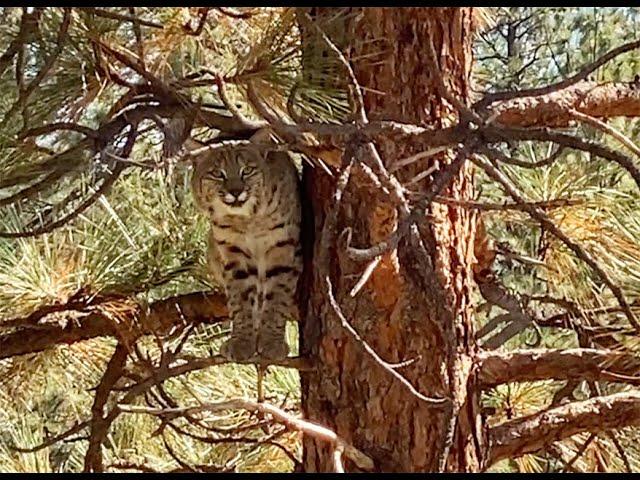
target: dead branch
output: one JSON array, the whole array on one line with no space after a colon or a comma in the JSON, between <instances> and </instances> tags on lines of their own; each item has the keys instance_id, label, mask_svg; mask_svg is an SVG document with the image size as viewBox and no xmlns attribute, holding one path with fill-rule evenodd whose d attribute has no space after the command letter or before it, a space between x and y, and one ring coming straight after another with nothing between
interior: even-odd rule
<instances>
[{"instance_id":1,"label":"dead branch","mask_svg":"<svg viewBox=\"0 0 640 480\"><path fill-rule=\"evenodd\" d=\"M622 45L611 50L596 60L584 66L574 75L562 81L544 87L527 89L517 91L492 93L488 94L474 105L474 108L479 109L494 102L526 97L545 95L571 86L587 78L590 74L609 61L622 54L631 51L640 47L640 41L634 41Z\"/></svg>"},{"instance_id":2,"label":"dead branch","mask_svg":"<svg viewBox=\"0 0 640 480\"><path fill-rule=\"evenodd\" d=\"M524 209L551 233L564 243L577 257L588 265L600 278L609 288L618 301L631 325L640 333L640 324L636 318L620 287L616 285L594 259L577 243L571 239L557 227L543 211L533 206L528 206ZM504 174L497 169L490 163L476 157L474 157L474 162L488 174L488 176L500 184L509 195L518 203L526 203L526 200L522 197ZM495 158L492 150L482 146L480 150L491 158Z\"/></svg>"},{"instance_id":3,"label":"dead branch","mask_svg":"<svg viewBox=\"0 0 640 480\"><path fill-rule=\"evenodd\" d=\"M129 354L127 346L123 343L119 342L107 366L100 382L95 392L93 404L91 410L91 415L89 443L85 456L84 472L104 472L102 450L102 445L108 432L109 425L103 419L104 413L104 409L107 403L112 388L121 376Z\"/></svg>"},{"instance_id":4,"label":"dead branch","mask_svg":"<svg viewBox=\"0 0 640 480\"><path fill-rule=\"evenodd\" d=\"M640 190L640 169L634 164L636 163L634 159L617 150L614 150L602 144L563 133L550 130L547 128L531 129L509 128L497 128L489 126L484 128L481 135L490 142L514 140L533 140L538 141L553 142L562 146L584 151L615 163L627 171L634 180ZM493 157L499 161L504 160L504 156L502 156L493 149ZM486 152L487 146L479 148Z\"/></svg>"},{"instance_id":5,"label":"dead branch","mask_svg":"<svg viewBox=\"0 0 640 480\"><path fill-rule=\"evenodd\" d=\"M596 128L613 137L625 146L637 156L640 157L640 148L630 139L621 132L602 121L590 115L585 114L572 109L569 111L575 118Z\"/></svg>"},{"instance_id":6,"label":"dead branch","mask_svg":"<svg viewBox=\"0 0 640 480\"><path fill-rule=\"evenodd\" d=\"M432 406L439 406L450 404L450 399L446 397L439 398L429 397L424 395L417 391L413 385L404 377L393 368L393 366L383 360L375 351L357 332L349 323L342 312L333 295L331 283L328 276L324 278L327 285L327 293L328 299L335 313L339 318L343 327L347 330L357 343L361 345L364 350L374 359L375 363L379 365L390 374L399 381L418 399Z\"/></svg>"},{"instance_id":7,"label":"dead branch","mask_svg":"<svg viewBox=\"0 0 640 480\"><path fill-rule=\"evenodd\" d=\"M283 410L267 403L257 402L245 399L231 399L216 403L209 403L193 407L166 409L155 409L123 404L119 406L121 411L129 413L143 413L162 417L168 415L172 417L188 414L207 412L214 412L233 409L242 409L271 415L275 420L290 429L300 431L307 435L329 443L336 448L343 450L346 456L352 460L362 470L373 470L375 466L373 460L368 456L327 428L313 422L295 417Z\"/></svg>"}]
</instances>

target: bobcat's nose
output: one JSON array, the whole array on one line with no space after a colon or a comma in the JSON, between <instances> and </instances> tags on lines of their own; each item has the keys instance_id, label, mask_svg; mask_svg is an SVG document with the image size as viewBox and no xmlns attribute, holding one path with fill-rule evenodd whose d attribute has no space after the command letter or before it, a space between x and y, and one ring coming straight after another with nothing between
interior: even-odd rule
<instances>
[{"instance_id":1,"label":"bobcat's nose","mask_svg":"<svg viewBox=\"0 0 640 480\"><path fill-rule=\"evenodd\" d=\"M223 198L224 202L230 205L236 205L244 203L247 199L247 193L245 189L245 184L239 179L233 177L226 180L224 187L225 193Z\"/></svg>"},{"instance_id":2,"label":"bobcat's nose","mask_svg":"<svg viewBox=\"0 0 640 480\"><path fill-rule=\"evenodd\" d=\"M227 189L228 193L237 198L238 197L244 192L244 188L241 186L233 186Z\"/></svg>"},{"instance_id":3,"label":"bobcat's nose","mask_svg":"<svg viewBox=\"0 0 640 480\"><path fill-rule=\"evenodd\" d=\"M241 187L235 187L233 188L228 188L223 198L225 203L232 205L243 204L247 199L247 192Z\"/></svg>"}]
</instances>

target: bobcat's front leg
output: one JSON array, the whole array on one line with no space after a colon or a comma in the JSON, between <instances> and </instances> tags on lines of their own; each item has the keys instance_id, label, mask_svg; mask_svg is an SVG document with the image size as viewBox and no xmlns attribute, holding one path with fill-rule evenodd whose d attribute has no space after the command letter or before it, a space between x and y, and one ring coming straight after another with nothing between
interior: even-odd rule
<instances>
[{"instance_id":1,"label":"bobcat's front leg","mask_svg":"<svg viewBox=\"0 0 640 480\"><path fill-rule=\"evenodd\" d=\"M299 271L297 267L281 267L273 268L267 271L267 281L265 287L263 301L263 310L260 321L258 340L258 351L262 359L279 360L286 358L289 353L289 348L286 342L286 320L297 320L297 307L295 303L295 292Z\"/></svg>"},{"instance_id":2,"label":"bobcat's front leg","mask_svg":"<svg viewBox=\"0 0 640 480\"><path fill-rule=\"evenodd\" d=\"M232 324L232 330L231 337L222 345L220 353L226 358L235 361L245 361L255 356L257 349L257 327L254 320L257 310L256 306L257 300L256 278L257 272L256 268L249 265L241 265L237 262L231 261L224 266L224 273L226 281L227 305Z\"/></svg>"}]
</instances>

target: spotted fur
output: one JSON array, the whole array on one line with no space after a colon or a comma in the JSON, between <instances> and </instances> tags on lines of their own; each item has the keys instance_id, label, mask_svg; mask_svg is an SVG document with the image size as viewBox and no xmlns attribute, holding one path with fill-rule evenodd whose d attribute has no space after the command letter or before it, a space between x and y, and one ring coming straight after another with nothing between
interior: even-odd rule
<instances>
[{"instance_id":1,"label":"spotted fur","mask_svg":"<svg viewBox=\"0 0 640 480\"><path fill-rule=\"evenodd\" d=\"M231 338L223 345L221 353L228 358L238 361L247 360L255 356L275 360L285 358L289 352L285 336L286 319L297 319L297 309L294 296L302 265L301 250L299 241L301 214L297 172L288 154L255 146L213 148L196 159L192 185L197 205L207 214L210 220L208 262L213 278L226 290L228 310L233 324Z\"/></svg>"}]
</instances>

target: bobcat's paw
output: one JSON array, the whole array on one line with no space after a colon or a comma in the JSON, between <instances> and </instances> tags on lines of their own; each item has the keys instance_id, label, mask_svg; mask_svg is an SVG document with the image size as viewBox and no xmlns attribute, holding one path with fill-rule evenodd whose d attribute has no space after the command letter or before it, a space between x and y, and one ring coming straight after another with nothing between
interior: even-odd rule
<instances>
[{"instance_id":1,"label":"bobcat's paw","mask_svg":"<svg viewBox=\"0 0 640 480\"><path fill-rule=\"evenodd\" d=\"M260 357L270 360L281 360L287 357L289 353L289 348L285 340L280 341L271 341L261 343L259 350Z\"/></svg>"},{"instance_id":2,"label":"bobcat's paw","mask_svg":"<svg viewBox=\"0 0 640 480\"><path fill-rule=\"evenodd\" d=\"M241 337L232 337L222 344L220 351L220 354L229 360L234 361L246 361L256 355L254 340Z\"/></svg>"}]
</instances>

